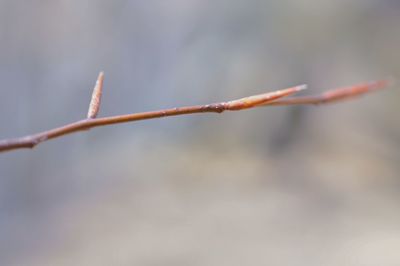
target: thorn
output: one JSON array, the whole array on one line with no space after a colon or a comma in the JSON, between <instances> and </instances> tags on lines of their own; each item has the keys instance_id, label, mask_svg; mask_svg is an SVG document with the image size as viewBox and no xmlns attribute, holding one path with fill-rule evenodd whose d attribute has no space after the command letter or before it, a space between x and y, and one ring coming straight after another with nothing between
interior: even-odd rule
<instances>
[{"instance_id":1,"label":"thorn","mask_svg":"<svg viewBox=\"0 0 400 266\"><path fill-rule=\"evenodd\" d=\"M93 90L92 96L88 111L87 118L90 119L96 118L100 108L102 93L104 76L104 72L103 71L99 73L95 86Z\"/></svg>"}]
</instances>

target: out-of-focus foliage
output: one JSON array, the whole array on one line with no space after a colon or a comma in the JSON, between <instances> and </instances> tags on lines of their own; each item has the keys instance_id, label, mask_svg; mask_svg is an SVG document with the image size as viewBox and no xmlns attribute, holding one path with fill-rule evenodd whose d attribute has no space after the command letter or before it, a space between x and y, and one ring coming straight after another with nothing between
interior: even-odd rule
<instances>
[{"instance_id":1,"label":"out-of-focus foliage","mask_svg":"<svg viewBox=\"0 0 400 266\"><path fill-rule=\"evenodd\" d=\"M322 107L277 107L217 115L197 115L119 125L70 136L43 144L33 151L19 151L0 155L0 265L396 265L400 264L400 211L399 196L400 158L399 89L394 88L354 101ZM97 71L104 70L106 74L101 115L119 114L230 99L305 83L310 85L309 93L387 76L400 77L400 4L396 1L341 0L337 1L186 0L114 1L22 1L0 0L0 137L5 138L33 133L85 117Z\"/></svg>"}]
</instances>

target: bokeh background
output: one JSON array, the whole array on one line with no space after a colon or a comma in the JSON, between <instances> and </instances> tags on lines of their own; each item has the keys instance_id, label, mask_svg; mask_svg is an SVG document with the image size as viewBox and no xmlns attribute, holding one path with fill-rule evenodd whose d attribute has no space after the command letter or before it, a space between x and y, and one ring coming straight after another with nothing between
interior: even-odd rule
<instances>
[{"instance_id":1,"label":"bokeh background","mask_svg":"<svg viewBox=\"0 0 400 266\"><path fill-rule=\"evenodd\" d=\"M399 91L397 85L392 88L360 99L327 106L276 107L229 113L185 116L110 126L68 136L44 143L32 151L24 150L0 154L0 265L346 265L400 265L400 156ZM105 70L106 76L101 116L111 115L227 100L304 83L310 84L308 94L365 81L400 75L400 2L395 0L279 1L245 0L141 0L23 1L0 0L0 138L22 136L84 118L98 71Z\"/></svg>"}]
</instances>

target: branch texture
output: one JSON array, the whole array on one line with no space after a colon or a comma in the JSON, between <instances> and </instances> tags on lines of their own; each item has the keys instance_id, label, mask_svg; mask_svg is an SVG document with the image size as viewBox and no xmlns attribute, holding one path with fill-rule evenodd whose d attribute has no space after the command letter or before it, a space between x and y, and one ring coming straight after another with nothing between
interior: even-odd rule
<instances>
[{"instance_id":1,"label":"branch texture","mask_svg":"<svg viewBox=\"0 0 400 266\"><path fill-rule=\"evenodd\" d=\"M201 113L221 113L224 111L235 111L262 106L279 105L321 104L340 101L346 99L362 95L369 92L385 88L388 82L383 80L364 83L352 86L328 91L320 95L314 96L294 97L286 99L285 97L292 95L306 88L306 84L282 90L256 95L226 102L222 102L210 104L190 106L138 113L96 118L100 107L104 75L102 71L98 77L89 106L87 118L63 126L38 133L18 138L0 140L0 152L26 148L32 148L45 141L76 132L102 126L163 117Z\"/></svg>"}]
</instances>

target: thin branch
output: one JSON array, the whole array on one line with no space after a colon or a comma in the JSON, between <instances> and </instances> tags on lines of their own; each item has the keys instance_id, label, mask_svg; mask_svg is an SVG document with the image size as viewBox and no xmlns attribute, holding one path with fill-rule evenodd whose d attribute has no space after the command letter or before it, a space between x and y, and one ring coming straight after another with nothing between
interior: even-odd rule
<instances>
[{"instance_id":1,"label":"thin branch","mask_svg":"<svg viewBox=\"0 0 400 266\"><path fill-rule=\"evenodd\" d=\"M311 104L316 105L323 104L332 103L343 100L352 98L359 97L367 93L386 88L390 82L386 80L379 80L370 82L357 84L352 86L330 90L325 92L320 95L312 96L296 97L285 99L280 99L264 105L307 105Z\"/></svg>"},{"instance_id":2,"label":"thin branch","mask_svg":"<svg viewBox=\"0 0 400 266\"><path fill-rule=\"evenodd\" d=\"M362 84L350 87L328 91L320 96L308 97L299 97L285 100L280 98L292 95L306 88L306 86L302 85L282 90L252 96L230 101L210 104L181 107L154 111L98 118L96 116L100 107L102 86L104 74L100 72L93 94L88 114L88 118L78 121L56 128L19 138L0 140L0 152L26 148L32 148L45 141L83 130L114 124L172 116L200 113L221 113L224 111L235 111L262 106L277 105L318 104L341 100L357 96L374 90L383 88L387 85L387 81L380 81Z\"/></svg>"}]
</instances>

